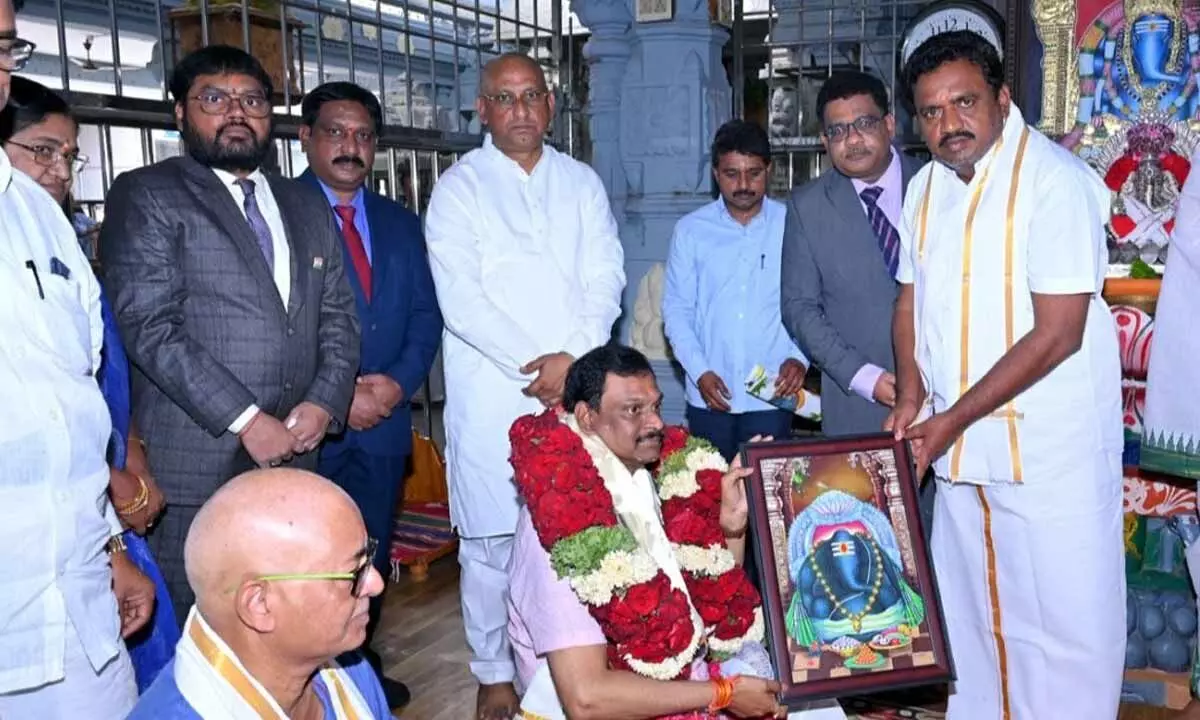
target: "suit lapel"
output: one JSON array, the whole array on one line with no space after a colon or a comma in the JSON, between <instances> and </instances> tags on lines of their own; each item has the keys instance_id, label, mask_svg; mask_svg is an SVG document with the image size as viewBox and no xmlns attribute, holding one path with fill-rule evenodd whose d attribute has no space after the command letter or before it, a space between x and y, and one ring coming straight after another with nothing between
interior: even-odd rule
<instances>
[{"instance_id":1,"label":"suit lapel","mask_svg":"<svg viewBox=\"0 0 1200 720\"><path fill-rule=\"evenodd\" d=\"M299 224L304 214L304 208L298 206L294 195L283 179L273 175L266 175L272 194L279 209L285 230L285 240L289 246L291 282L287 312L290 317L300 308L307 291L310 264L316 261L305 242L306 235Z\"/></svg>"},{"instance_id":2,"label":"suit lapel","mask_svg":"<svg viewBox=\"0 0 1200 720\"><path fill-rule=\"evenodd\" d=\"M225 231L232 240L245 261L260 282L274 288L274 279L258 242L240 207L236 205L230 192L211 169L200 164L189 157L184 157L181 162L185 177L192 193L214 222ZM279 294L275 291L272 296L279 298ZM283 310L281 298L278 306Z\"/></svg>"},{"instance_id":3,"label":"suit lapel","mask_svg":"<svg viewBox=\"0 0 1200 720\"><path fill-rule=\"evenodd\" d=\"M838 213L842 215L849 233L855 236L874 238L874 233L867 218L866 213L850 179L837 172L832 182L827 185L826 192L829 201Z\"/></svg>"},{"instance_id":4,"label":"suit lapel","mask_svg":"<svg viewBox=\"0 0 1200 720\"><path fill-rule=\"evenodd\" d=\"M386 221L381 205L370 191L364 190L364 202L371 241L371 270L373 294L372 302L385 286L384 278L389 268L391 258L390 253L391 249L390 244L384 241L383 232L386 227Z\"/></svg>"}]
</instances>

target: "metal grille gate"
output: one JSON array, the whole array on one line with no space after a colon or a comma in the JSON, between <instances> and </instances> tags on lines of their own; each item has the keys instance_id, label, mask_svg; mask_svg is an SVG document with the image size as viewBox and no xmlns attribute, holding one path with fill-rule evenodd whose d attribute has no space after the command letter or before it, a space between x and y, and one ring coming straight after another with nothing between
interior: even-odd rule
<instances>
[{"instance_id":1,"label":"metal grille gate","mask_svg":"<svg viewBox=\"0 0 1200 720\"><path fill-rule=\"evenodd\" d=\"M904 28L929 0L735 0L730 63L736 116L757 121L768 127L775 153L771 193L784 196L791 188L819 175L829 164L821 145L814 101L822 83L834 71L846 69L866 70L880 77L891 91L899 144L907 150L925 153L906 108L898 101L899 46Z\"/></svg>"},{"instance_id":2,"label":"metal grille gate","mask_svg":"<svg viewBox=\"0 0 1200 720\"><path fill-rule=\"evenodd\" d=\"M27 0L17 22L20 35L38 45L23 74L64 92L81 122L80 148L91 161L75 179L73 195L78 205L96 220L103 220L105 195L117 174L182 153L166 83L175 60L196 45L220 42L239 45L259 58L277 85L275 132L279 172L295 177L307 166L297 140L299 98L309 89L329 80L352 80L375 93L383 105L384 121L372 176L373 188L423 215L438 175L481 141L481 131L474 107L480 67L502 52L522 51L540 63L560 101L551 136L558 147L574 154L581 154L581 70L575 66L584 29L568 8L565 0L36 0ZM425 432L442 442L444 437L435 409L445 400L440 355L427 383L415 396Z\"/></svg>"}]
</instances>

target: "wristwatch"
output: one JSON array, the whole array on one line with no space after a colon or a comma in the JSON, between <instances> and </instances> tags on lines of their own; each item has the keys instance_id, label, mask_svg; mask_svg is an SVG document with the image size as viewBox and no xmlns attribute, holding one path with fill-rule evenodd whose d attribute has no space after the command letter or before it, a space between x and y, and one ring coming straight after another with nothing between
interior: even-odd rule
<instances>
[{"instance_id":1,"label":"wristwatch","mask_svg":"<svg viewBox=\"0 0 1200 720\"><path fill-rule=\"evenodd\" d=\"M111 555L115 553L122 553L126 552L126 545L124 539L123 534L117 534L110 537L106 545L105 549L108 554Z\"/></svg>"}]
</instances>

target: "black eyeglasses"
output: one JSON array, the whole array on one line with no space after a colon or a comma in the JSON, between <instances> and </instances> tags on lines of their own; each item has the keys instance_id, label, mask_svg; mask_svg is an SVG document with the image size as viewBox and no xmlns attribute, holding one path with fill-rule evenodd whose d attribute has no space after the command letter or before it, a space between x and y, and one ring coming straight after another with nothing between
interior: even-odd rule
<instances>
[{"instance_id":1,"label":"black eyeglasses","mask_svg":"<svg viewBox=\"0 0 1200 720\"><path fill-rule=\"evenodd\" d=\"M72 175L79 173L87 164L89 157L77 151L65 153L59 148L49 145L42 145L32 146L10 140L5 143L25 150L32 154L35 162L39 165L50 168L61 162L65 162Z\"/></svg>"},{"instance_id":2,"label":"black eyeglasses","mask_svg":"<svg viewBox=\"0 0 1200 720\"><path fill-rule=\"evenodd\" d=\"M32 42L13 36L6 37L0 36L0 70L11 72L16 72L22 70L32 55L36 46Z\"/></svg>"},{"instance_id":3,"label":"black eyeglasses","mask_svg":"<svg viewBox=\"0 0 1200 720\"><path fill-rule=\"evenodd\" d=\"M829 125L822 132L829 141L838 142L847 138L852 128L861 134L873 131L882 121L882 117L871 115L863 115L848 123L840 123Z\"/></svg>"},{"instance_id":4,"label":"black eyeglasses","mask_svg":"<svg viewBox=\"0 0 1200 720\"><path fill-rule=\"evenodd\" d=\"M205 89L190 98L197 102L202 112L211 115L223 115L228 113L234 103L238 104L246 116L258 119L267 117L271 114L272 108L270 100L262 93L253 92L244 94L232 94L221 90L211 89Z\"/></svg>"}]
</instances>

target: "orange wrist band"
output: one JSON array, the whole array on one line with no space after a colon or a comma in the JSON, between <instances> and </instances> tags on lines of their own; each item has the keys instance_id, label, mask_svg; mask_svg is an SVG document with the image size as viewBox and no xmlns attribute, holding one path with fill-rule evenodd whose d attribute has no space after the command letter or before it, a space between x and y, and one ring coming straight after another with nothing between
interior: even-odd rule
<instances>
[{"instance_id":1,"label":"orange wrist band","mask_svg":"<svg viewBox=\"0 0 1200 720\"><path fill-rule=\"evenodd\" d=\"M728 708L731 704L733 695L735 678L719 678L710 681L713 685L714 697L706 711L714 714L721 710Z\"/></svg>"}]
</instances>

